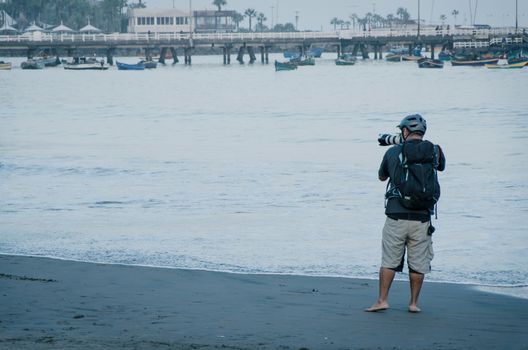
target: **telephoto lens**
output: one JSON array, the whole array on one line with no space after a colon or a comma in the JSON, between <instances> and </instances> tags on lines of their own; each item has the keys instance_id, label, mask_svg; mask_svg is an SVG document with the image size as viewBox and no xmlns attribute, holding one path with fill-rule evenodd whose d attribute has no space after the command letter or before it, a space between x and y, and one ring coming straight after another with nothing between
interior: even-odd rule
<instances>
[{"instance_id":1,"label":"telephoto lens","mask_svg":"<svg viewBox=\"0 0 528 350\"><path fill-rule=\"evenodd\" d=\"M401 134L394 135L388 134L379 134L378 141L380 146L386 146L399 144L403 143L403 138Z\"/></svg>"}]
</instances>

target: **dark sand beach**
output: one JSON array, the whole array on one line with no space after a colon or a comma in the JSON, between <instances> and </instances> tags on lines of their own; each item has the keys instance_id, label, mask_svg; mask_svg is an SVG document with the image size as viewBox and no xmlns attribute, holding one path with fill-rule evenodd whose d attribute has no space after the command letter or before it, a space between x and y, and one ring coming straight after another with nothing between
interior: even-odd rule
<instances>
[{"instance_id":1,"label":"dark sand beach","mask_svg":"<svg viewBox=\"0 0 528 350\"><path fill-rule=\"evenodd\" d=\"M528 349L528 300L480 292L469 286L450 284L425 283L420 304L423 312L418 314L407 313L408 283L394 282L391 297L391 309L380 313L367 313L362 310L373 303L377 294L377 281L366 280L270 275L245 275L200 271L83 263L50 259L0 255L0 349L295 349Z\"/></svg>"}]
</instances>

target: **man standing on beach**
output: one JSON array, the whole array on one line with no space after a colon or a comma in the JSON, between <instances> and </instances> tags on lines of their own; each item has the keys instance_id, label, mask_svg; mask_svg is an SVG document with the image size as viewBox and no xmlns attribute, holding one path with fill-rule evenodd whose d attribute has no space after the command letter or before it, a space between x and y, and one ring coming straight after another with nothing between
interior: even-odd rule
<instances>
[{"instance_id":1,"label":"man standing on beach","mask_svg":"<svg viewBox=\"0 0 528 350\"><path fill-rule=\"evenodd\" d=\"M392 146L385 154L379 170L379 180L384 181L389 180L388 190L386 194L386 220L382 234L382 263L379 274L379 294L377 302L365 311L374 312L389 309L388 297L390 288L396 273L403 270L405 252L407 248L407 261L409 272L411 294L408 310L413 313L420 312L418 305L418 299L423 282L425 274L430 272L430 263L433 257L433 250L431 236L434 230L431 224L431 216L434 212L434 207L440 196L440 189L436 175L437 170L441 171L445 170L445 158L440 147L435 145L428 141L422 140L427 128L425 119L418 114L406 116L397 127L402 131L403 144Z\"/></svg>"}]
</instances>

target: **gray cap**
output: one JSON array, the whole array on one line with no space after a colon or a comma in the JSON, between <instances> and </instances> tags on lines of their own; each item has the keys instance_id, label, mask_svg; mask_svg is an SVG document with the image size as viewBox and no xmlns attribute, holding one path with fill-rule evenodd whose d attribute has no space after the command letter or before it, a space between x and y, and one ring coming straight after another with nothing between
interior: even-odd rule
<instances>
[{"instance_id":1,"label":"gray cap","mask_svg":"<svg viewBox=\"0 0 528 350\"><path fill-rule=\"evenodd\" d=\"M423 134L425 134L427 127L426 120L419 114L412 114L414 115L409 115L402 119L401 123L397 126L402 132L404 127L405 128L411 133L417 132Z\"/></svg>"}]
</instances>

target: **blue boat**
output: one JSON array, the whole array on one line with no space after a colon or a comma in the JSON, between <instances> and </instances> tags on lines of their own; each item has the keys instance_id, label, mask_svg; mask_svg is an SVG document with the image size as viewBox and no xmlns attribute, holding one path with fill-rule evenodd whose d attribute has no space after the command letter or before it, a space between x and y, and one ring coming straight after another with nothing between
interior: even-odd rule
<instances>
[{"instance_id":1,"label":"blue boat","mask_svg":"<svg viewBox=\"0 0 528 350\"><path fill-rule=\"evenodd\" d=\"M324 51L323 48L314 48L310 50L309 50L307 54L307 56L317 58L321 58L323 51Z\"/></svg>"},{"instance_id":2,"label":"blue boat","mask_svg":"<svg viewBox=\"0 0 528 350\"><path fill-rule=\"evenodd\" d=\"M300 58L301 54L299 52L285 51L283 54L284 58L291 59L296 59Z\"/></svg>"},{"instance_id":3,"label":"blue boat","mask_svg":"<svg viewBox=\"0 0 528 350\"><path fill-rule=\"evenodd\" d=\"M278 71L294 70L297 69L297 65L295 63L289 62L281 62L275 61L275 70Z\"/></svg>"},{"instance_id":4,"label":"blue boat","mask_svg":"<svg viewBox=\"0 0 528 350\"><path fill-rule=\"evenodd\" d=\"M324 50L323 48L314 48L307 51L306 54L307 57L319 58L321 57ZM283 54L284 58L291 59L297 59L301 58L301 54L300 52L290 51L285 51Z\"/></svg>"},{"instance_id":5,"label":"blue boat","mask_svg":"<svg viewBox=\"0 0 528 350\"><path fill-rule=\"evenodd\" d=\"M128 64L120 62L116 62L116 63L118 70L145 70L145 64L141 62L136 64Z\"/></svg>"},{"instance_id":6,"label":"blue boat","mask_svg":"<svg viewBox=\"0 0 528 350\"><path fill-rule=\"evenodd\" d=\"M438 58L443 61L450 61L452 58L452 54L448 51L442 51L438 54Z\"/></svg>"}]
</instances>

